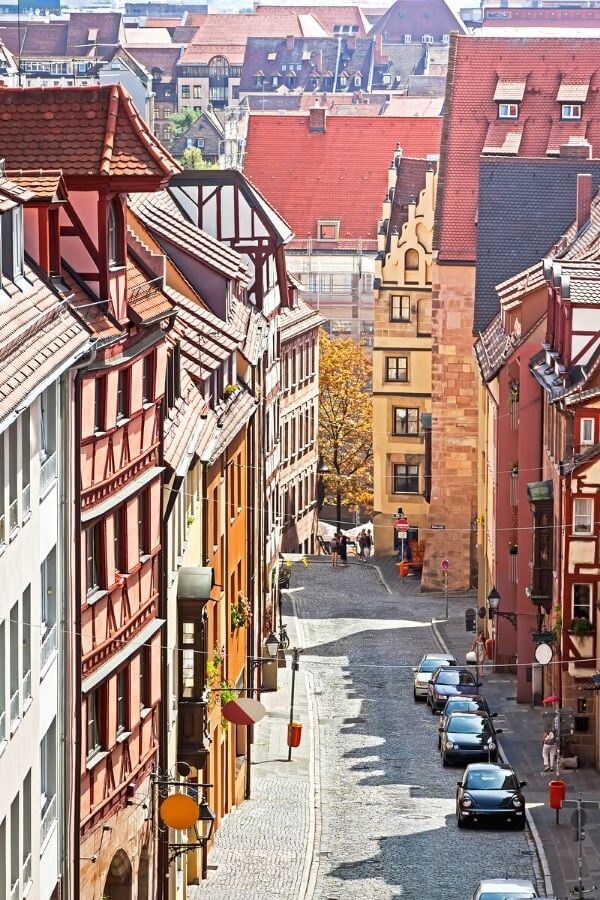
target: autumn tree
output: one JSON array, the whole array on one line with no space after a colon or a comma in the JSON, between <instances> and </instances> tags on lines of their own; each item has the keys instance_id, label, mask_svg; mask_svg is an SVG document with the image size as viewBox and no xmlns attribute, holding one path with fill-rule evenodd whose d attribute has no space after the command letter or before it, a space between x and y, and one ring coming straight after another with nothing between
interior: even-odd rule
<instances>
[{"instance_id":1,"label":"autumn tree","mask_svg":"<svg viewBox=\"0 0 600 900\"><path fill-rule=\"evenodd\" d=\"M372 404L371 391L372 361L365 347L352 339L332 339L321 329L320 338L320 351L319 450L330 472L325 477L326 495L335 501L337 524L341 522L341 509L343 505L354 511L362 506L372 509L373 491L373 477Z\"/></svg>"}]
</instances>

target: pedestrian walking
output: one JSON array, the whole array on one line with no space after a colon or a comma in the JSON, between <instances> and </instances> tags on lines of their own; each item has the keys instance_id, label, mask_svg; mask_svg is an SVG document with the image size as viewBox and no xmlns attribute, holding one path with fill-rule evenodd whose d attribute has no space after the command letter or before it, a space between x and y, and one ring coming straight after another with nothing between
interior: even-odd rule
<instances>
[{"instance_id":1,"label":"pedestrian walking","mask_svg":"<svg viewBox=\"0 0 600 900\"><path fill-rule=\"evenodd\" d=\"M474 641L471 649L475 653L476 657L477 679L482 681L483 677L485 656L486 656L485 639L485 635L483 631L480 631Z\"/></svg>"},{"instance_id":2,"label":"pedestrian walking","mask_svg":"<svg viewBox=\"0 0 600 900\"><path fill-rule=\"evenodd\" d=\"M557 746L557 739L555 730L551 728L546 731L545 730L542 745L542 751L544 766L544 772L553 771L556 762Z\"/></svg>"},{"instance_id":3,"label":"pedestrian walking","mask_svg":"<svg viewBox=\"0 0 600 900\"><path fill-rule=\"evenodd\" d=\"M331 544L331 550L332 566L335 567L337 566L338 557L339 549L339 536L337 532L333 538Z\"/></svg>"},{"instance_id":4,"label":"pedestrian walking","mask_svg":"<svg viewBox=\"0 0 600 900\"><path fill-rule=\"evenodd\" d=\"M339 558L343 566L347 566L347 555L348 543L346 535L342 534L339 541Z\"/></svg>"},{"instance_id":5,"label":"pedestrian walking","mask_svg":"<svg viewBox=\"0 0 600 900\"><path fill-rule=\"evenodd\" d=\"M366 534L367 543L366 550L366 556L369 557L372 555L373 543L373 539L372 534L370 529L366 529Z\"/></svg>"},{"instance_id":6,"label":"pedestrian walking","mask_svg":"<svg viewBox=\"0 0 600 900\"><path fill-rule=\"evenodd\" d=\"M367 537L365 529L362 529L358 537L359 551L359 556L364 563L365 560L365 556L367 549Z\"/></svg>"}]
</instances>

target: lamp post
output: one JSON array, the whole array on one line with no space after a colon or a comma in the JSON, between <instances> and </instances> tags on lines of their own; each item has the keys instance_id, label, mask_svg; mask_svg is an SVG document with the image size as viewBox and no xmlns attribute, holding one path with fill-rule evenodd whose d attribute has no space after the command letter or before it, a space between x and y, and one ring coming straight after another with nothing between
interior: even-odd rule
<instances>
[{"instance_id":1,"label":"lamp post","mask_svg":"<svg viewBox=\"0 0 600 900\"><path fill-rule=\"evenodd\" d=\"M511 622L511 623L516 630L517 624L517 614L512 612L503 612L499 610L499 607L501 599L500 595L494 585L490 591L487 599L490 612L490 618L504 618Z\"/></svg>"}]
</instances>

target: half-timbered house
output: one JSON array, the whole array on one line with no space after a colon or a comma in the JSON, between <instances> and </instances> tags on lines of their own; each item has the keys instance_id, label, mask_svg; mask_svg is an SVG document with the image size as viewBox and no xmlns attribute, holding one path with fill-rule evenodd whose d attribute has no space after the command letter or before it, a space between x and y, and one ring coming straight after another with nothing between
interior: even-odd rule
<instances>
[{"instance_id":1,"label":"half-timbered house","mask_svg":"<svg viewBox=\"0 0 600 900\"><path fill-rule=\"evenodd\" d=\"M120 88L2 89L3 126L0 130L0 154L12 168L62 170L65 186L36 211L39 229L28 249L35 263L47 273L91 336L91 356L79 366L75 380L74 417L75 467L70 498L74 543L72 576L73 602L68 615L72 669L65 685L69 784L65 785L71 836L67 859L73 860L72 897L110 896L137 883L137 898L154 896L156 844L149 815L150 777L159 765L162 627L160 554L161 546L161 407L167 355L165 335L173 323L174 303L163 293L161 274L141 246L127 247L125 205L127 193L162 189L177 167L148 130L131 101Z\"/></svg>"}]
</instances>

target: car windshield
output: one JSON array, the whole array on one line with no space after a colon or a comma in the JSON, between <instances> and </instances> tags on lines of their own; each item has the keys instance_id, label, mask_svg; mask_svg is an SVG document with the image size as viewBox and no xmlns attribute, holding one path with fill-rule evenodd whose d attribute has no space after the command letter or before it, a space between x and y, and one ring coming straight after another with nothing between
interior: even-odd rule
<instances>
[{"instance_id":1,"label":"car windshield","mask_svg":"<svg viewBox=\"0 0 600 900\"><path fill-rule=\"evenodd\" d=\"M516 779L513 773L500 770L476 770L468 773L463 787L473 790L516 790L518 786Z\"/></svg>"},{"instance_id":2,"label":"car windshield","mask_svg":"<svg viewBox=\"0 0 600 900\"><path fill-rule=\"evenodd\" d=\"M478 711L481 707L477 701L461 699L454 700L449 700L445 709L447 715L453 712L473 712Z\"/></svg>"},{"instance_id":3,"label":"car windshield","mask_svg":"<svg viewBox=\"0 0 600 900\"><path fill-rule=\"evenodd\" d=\"M440 667L453 665L452 660L429 659L425 659L420 663L419 670L422 672L431 673L436 671Z\"/></svg>"},{"instance_id":4,"label":"car windshield","mask_svg":"<svg viewBox=\"0 0 600 900\"><path fill-rule=\"evenodd\" d=\"M479 895L479 900L529 900L535 896L532 892L523 893L508 893L504 891L498 892L489 892L487 891Z\"/></svg>"},{"instance_id":5,"label":"car windshield","mask_svg":"<svg viewBox=\"0 0 600 900\"><path fill-rule=\"evenodd\" d=\"M473 685L474 681L473 676L468 672L457 671L450 669L443 669L438 675L436 679L436 684L447 685Z\"/></svg>"},{"instance_id":6,"label":"car windshield","mask_svg":"<svg viewBox=\"0 0 600 900\"><path fill-rule=\"evenodd\" d=\"M451 716L448 725L448 731L458 734L490 734L491 732L488 720L484 718L474 715L468 715L464 716Z\"/></svg>"}]
</instances>

